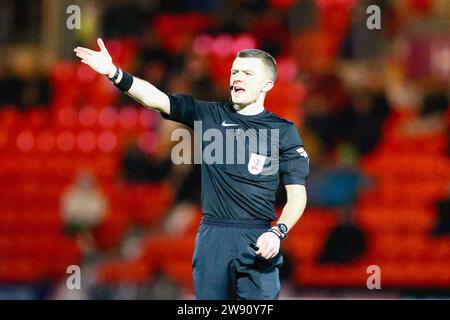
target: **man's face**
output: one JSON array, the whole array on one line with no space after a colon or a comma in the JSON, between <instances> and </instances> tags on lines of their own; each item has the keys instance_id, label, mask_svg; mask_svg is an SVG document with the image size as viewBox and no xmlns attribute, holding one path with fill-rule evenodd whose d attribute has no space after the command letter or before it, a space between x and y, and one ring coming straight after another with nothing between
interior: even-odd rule
<instances>
[{"instance_id":1,"label":"man's face","mask_svg":"<svg viewBox=\"0 0 450 320\"><path fill-rule=\"evenodd\" d=\"M260 59L256 58L241 58L239 57L234 60L231 71L230 82L232 102L242 107L246 106L257 101L264 90L268 92L266 84L270 82L274 83L270 80L270 75L268 69Z\"/></svg>"}]
</instances>

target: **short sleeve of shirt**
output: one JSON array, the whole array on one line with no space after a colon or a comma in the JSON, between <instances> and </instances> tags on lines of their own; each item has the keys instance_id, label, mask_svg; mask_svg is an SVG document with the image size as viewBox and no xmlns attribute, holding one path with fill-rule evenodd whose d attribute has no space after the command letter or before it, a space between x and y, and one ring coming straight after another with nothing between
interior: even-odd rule
<instances>
[{"instance_id":1,"label":"short sleeve of shirt","mask_svg":"<svg viewBox=\"0 0 450 320\"><path fill-rule=\"evenodd\" d=\"M176 122L182 123L192 128L194 125L194 121L199 120L198 109L198 103L192 96L177 94L172 95L168 95L170 102L170 114L161 113L162 117Z\"/></svg>"},{"instance_id":2,"label":"short sleeve of shirt","mask_svg":"<svg viewBox=\"0 0 450 320\"><path fill-rule=\"evenodd\" d=\"M281 140L280 165L280 173L282 180L285 185L294 184L298 184L305 185L309 174L309 159L307 154L303 147L304 147L303 143L297 131L296 127L292 123L287 129Z\"/></svg>"}]
</instances>

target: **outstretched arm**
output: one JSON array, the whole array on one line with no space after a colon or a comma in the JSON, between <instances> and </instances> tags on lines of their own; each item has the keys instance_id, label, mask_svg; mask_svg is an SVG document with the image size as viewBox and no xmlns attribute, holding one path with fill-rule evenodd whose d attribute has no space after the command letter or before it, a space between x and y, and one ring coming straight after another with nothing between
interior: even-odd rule
<instances>
[{"instance_id":1,"label":"outstretched arm","mask_svg":"<svg viewBox=\"0 0 450 320\"><path fill-rule=\"evenodd\" d=\"M167 95L148 82L133 76L132 86L125 92L131 97L146 107L168 114L170 114L170 101ZM86 64L99 73L106 76L111 79L115 76L117 69L112 60L112 59L101 38L96 40L100 50L98 51L91 50L87 48L79 47L75 48L74 51L79 58L81 58L81 62Z\"/></svg>"}]
</instances>

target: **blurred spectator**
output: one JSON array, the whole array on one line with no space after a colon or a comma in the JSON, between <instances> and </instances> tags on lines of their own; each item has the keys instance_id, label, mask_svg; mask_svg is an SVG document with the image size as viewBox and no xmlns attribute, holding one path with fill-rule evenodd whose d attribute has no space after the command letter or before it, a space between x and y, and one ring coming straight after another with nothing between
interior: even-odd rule
<instances>
[{"instance_id":1,"label":"blurred spectator","mask_svg":"<svg viewBox=\"0 0 450 320\"><path fill-rule=\"evenodd\" d=\"M314 0L305 0L301 1L295 1L293 6L290 9L288 13L288 19L291 32L297 34L301 32L305 31L313 27L316 22L317 16L317 11L316 4Z\"/></svg>"},{"instance_id":2,"label":"blurred spectator","mask_svg":"<svg viewBox=\"0 0 450 320\"><path fill-rule=\"evenodd\" d=\"M130 142L127 146L122 159L122 165L121 176L124 181L131 183L151 182L162 181L166 179L170 170L171 164L167 159L153 159L147 155L144 151L142 151L138 144L134 142Z\"/></svg>"},{"instance_id":3,"label":"blurred spectator","mask_svg":"<svg viewBox=\"0 0 450 320\"><path fill-rule=\"evenodd\" d=\"M423 101L421 107L421 115L426 116L436 114L441 114L445 113L450 105L448 95L447 84L443 81L434 80L430 80L427 86L427 90L424 96Z\"/></svg>"},{"instance_id":4,"label":"blurred spectator","mask_svg":"<svg viewBox=\"0 0 450 320\"><path fill-rule=\"evenodd\" d=\"M182 165L173 165L171 158L172 148L179 142L170 140L173 131L182 126L172 121L161 121L158 125L155 134L155 142L150 146L143 146L139 141L130 140L127 145L121 161L121 176L124 181L132 183L157 182L165 181L172 184L176 190L175 186L182 182L184 175L180 172L185 172L187 168Z\"/></svg>"},{"instance_id":5,"label":"blurred spectator","mask_svg":"<svg viewBox=\"0 0 450 320\"><path fill-rule=\"evenodd\" d=\"M24 110L30 107L39 106L48 106L50 102L51 90L50 83L47 75L42 74L40 69L35 63L32 51L22 50L12 50L8 56L10 63L5 65L3 72L0 72L0 107L3 105L14 105Z\"/></svg>"},{"instance_id":6,"label":"blurred spectator","mask_svg":"<svg viewBox=\"0 0 450 320\"><path fill-rule=\"evenodd\" d=\"M352 205L356 199L358 194L358 190L360 186L361 174L354 168L342 166L336 166L332 167L325 167L315 171L309 179L308 198L311 204L316 206L333 208L338 207L348 207Z\"/></svg>"},{"instance_id":7,"label":"blurred spectator","mask_svg":"<svg viewBox=\"0 0 450 320\"><path fill-rule=\"evenodd\" d=\"M198 208L198 204L188 201L176 201L173 207L164 218L164 232L171 235L181 235L185 233L192 224L194 220L199 212Z\"/></svg>"},{"instance_id":8,"label":"blurred spectator","mask_svg":"<svg viewBox=\"0 0 450 320\"><path fill-rule=\"evenodd\" d=\"M335 73L327 72L321 75L317 75L311 79L310 92L305 103L305 114L306 112L305 123L306 127L319 137L325 150L333 150L338 144L338 142L343 140L348 136L353 125L350 120L346 115L344 111L349 109L350 103L350 98L340 78Z\"/></svg>"},{"instance_id":9,"label":"blurred spectator","mask_svg":"<svg viewBox=\"0 0 450 320\"><path fill-rule=\"evenodd\" d=\"M371 152L378 143L382 134L382 126L390 111L390 105L383 89L379 88L376 78L375 81L367 83L368 89L360 88L358 92L351 95L348 91L339 77L333 73L325 73L327 74L317 76L312 81L310 93L305 104L306 120L306 126L319 137L326 151L332 151L342 143L352 143L361 155Z\"/></svg>"},{"instance_id":10,"label":"blurred spectator","mask_svg":"<svg viewBox=\"0 0 450 320\"><path fill-rule=\"evenodd\" d=\"M144 34L142 38L142 49L140 53L140 65L137 69L137 75L148 81L164 92L167 90L167 83L168 79L171 74L174 67L174 59L170 53L166 51L162 45L159 35L151 30L150 30Z\"/></svg>"},{"instance_id":11,"label":"blurred spectator","mask_svg":"<svg viewBox=\"0 0 450 320\"><path fill-rule=\"evenodd\" d=\"M182 299L182 294L181 290L177 284L171 279L165 275L161 272L156 272L151 283L145 285L140 288L135 298L139 300L177 300Z\"/></svg>"},{"instance_id":12,"label":"blurred spectator","mask_svg":"<svg viewBox=\"0 0 450 320\"><path fill-rule=\"evenodd\" d=\"M341 51L341 56L345 59L366 59L380 57L386 53L386 43L387 31L389 31L389 24L392 19L392 5L386 0L369 1L365 0L361 1L358 1L356 7L353 9L352 24L344 39ZM366 12L367 8L371 5L377 5L381 10L380 25L381 29L369 29L366 24L369 16Z\"/></svg>"},{"instance_id":13,"label":"blurred spectator","mask_svg":"<svg viewBox=\"0 0 450 320\"><path fill-rule=\"evenodd\" d=\"M180 77L187 83L189 87L189 91L192 95L198 99L203 100L214 100L216 97L214 88L215 89L207 61L204 57L193 54L186 57L186 62Z\"/></svg>"},{"instance_id":14,"label":"blurred spectator","mask_svg":"<svg viewBox=\"0 0 450 320\"><path fill-rule=\"evenodd\" d=\"M342 220L331 231L328 235L323 248L317 261L322 264L335 263L340 264L344 264L352 262L362 256L366 248L366 241L364 231L353 221L352 210L344 210L342 216L341 214Z\"/></svg>"},{"instance_id":15,"label":"blurred spectator","mask_svg":"<svg viewBox=\"0 0 450 320\"><path fill-rule=\"evenodd\" d=\"M123 180L128 183L149 183L164 182L169 184L175 199L172 206L163 214L161 219L154 224L155 229L163 228L165 233L174 234L181 234L188 226L192 219L198 212L197 208L200 201L200 165L184 164L174 165L171 159L171 152L174 145L179 142L170 140L171 135L174 129L180 128L179 124L169 121L161 121L158 127L158 145L150 152L144 152L136 142L129 143L122 158L122 164L121 175ZM191 151L194 147L193 138L191 142ZM191 163L193 163L193 152L191 152Z\"/></svg>"},{"instance_id":16,"label":"blurred spectator","mask_svg":"<svg viewBox=\"0 0 450 320\"><path fill-rule=\"evenodd\" d=\"M314 166L309 177L307 190L308 194L308 203L313 206L328 208L348 209L352 207L359 194L366 184L366 178L356 165L354 155L350 149L342 145L338 160L332 159L325 159L323 156L315 160Z\"/></svg>"},{"instance_id":17,"label":"blurred spectator","mask_svg":"<svg viewBox=\"0 0 450 320\"><path fill-rule=\"evenodd\" d=\"M367 154L373 150L381 139L383 124L389 113L390 107L384 92L375 92L373 93L361 91L354 95L353 104L351 110L349 107L348 112L344 112L344 116L350 127L353 128L348 140L354 145L360 154Z\"/></svg>"},{"instance_id":18,"label":"blurred spectator","mask_svg":"<svg viewBox=\"0 0 450 320\"><path fill-rule=\"evenodd\" d=\"M190 11L209 12L213 12L217 10L222 6L225 1L223 0L184 0L182 1Z\"/></svg>"},{"instance_id":19,"label":"blurred spectator","mask_svg":"<svg viewBox=\"0 0 450 320\"><path fill-rule=\"evenodd\" d=\"M66 190L61 199L61 208L64 231L68 236L72 236L76 238L82 254L82 259L79 267L82 271L81 284L81 290L68 290L66 283L66 277L60 280L50 298L59 300L63 299L76 300L83 300L91 298L91 291L97 280L97 270L99 263L102 259L102 253L97 250L93 234L97 228L101 225L104 220L107 208L107 201L102 191L96 183L96 179L91 171L86 169L78 172L72 185Z\"/></svg>"},{"instance_id":20,"label":"blurred spectator","mask_svg":"<svg viewBox=\"0 0 450 320\"><path fill-rule=\"evenodd\" d=\"M287 25L287 20L283 13L279 11L267 9L260 14L251 27L250 31L259 41L262 50L269 52L272 56L276 57L286 52L287 52L290 41L290 36L289 29Z\"/></svg>"},{"instance_id":21,"label":"blurred spectator","mask_svg":"<svg viewBox=\"0 0 450 320\"><path fill-rule=\"evenodd\" d=\"M2 89L0 92L0 107L4 105L12 105L17 107L22 110L37 106L42 107L49 106L51 90L49 82L47 78L43 76L37 76L27 80L21 77L16 76L12 74L10 74L0 79L0 86Z\"/></svg>"},{"instance_id":22,"label":"blurred spectator","mask_svg":"<svg viewBox=\"0 0 450 320\"><path fill-rule=\"evenodd\" d=\"M424 88L425 92L418 111L413 118L406 122L403 128L403 132L407 135L413 136L428 135L438 133L442 133L448 130L448 117L447 113L449 105L448 92L444 81L430 79L424 82Z\"/></svg>"},{"instance_id":23,"label":"blurred spectator","mask_svg":"<svg viewBox=\"0 0 450 320\"><path fill-rule=\"evenodd\" d=\"M112 1L108 1L106 10L105 10L103 18L103 25L102 29L104 32L105 37L112 38L118 37L137 36L141 34L142 30L145 30L143 22L144 17L142 12L136 4L132 2L121 0L114 0Z\"/></svg>"},{"instance_id":24,"label":"blurred spectator","mask_svg":"<svg viewBox=\"0 0 450 320\"><path fill-rule=\"evenodd\" d=\"M25 81L21 78L10 73L5 74L0 80L0 86L2 89L0 92L0 106L5 105L10 105L19 106L23 104L22 97L22 93L24 89L25 85Z\"/></svg>"},{"instance_id":25,"label":"blurred spectator","mask_svg":"<svg viewBox=\"0 0 450 320\"><path fill-rule=\"evenodd\" d=\"M107 200L97 184L95 176L89 170L83 170L78 173L73 184L67 190L63 195L61 201L61 207L64 230L66 234L77 236L80 241L80 245L83 252L88 253L95 249L95 245L93 241L92 234L95 228L101 224L105 216L107 208Z\"/></svg>"},{"instance_id":26,"label":"blurred spectator","mask_svg":"<svg viewBox=\"0 0 450 320\"><path fill-rule=\"evenodd\" d=\"M443 199L441 199L436 203L437 219L437 223L432 233L436 236L446 235L450 235L450 185L449 185L447 197Z\"/></svg>"},{"instance_id":27,"label":"blurred spectator","mask_svg":"<svg viewBox=\"0 0 450 320\"><path fill-rule=\"evenodd\" d=\"M138 284L131 282L127 282L111 284L100 286L92 287L92 297L93 299L128 300L177 300L183 298L181 290L177 284L171 279L158 270L152 277L152 281L146 281L143 283Z\"/></svg>"}]
</instances>

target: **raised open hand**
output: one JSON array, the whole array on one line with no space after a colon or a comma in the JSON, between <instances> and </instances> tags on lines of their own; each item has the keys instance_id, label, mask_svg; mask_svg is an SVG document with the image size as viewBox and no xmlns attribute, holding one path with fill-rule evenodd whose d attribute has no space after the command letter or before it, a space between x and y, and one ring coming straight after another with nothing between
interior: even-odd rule
<instances>
[{"instance_id":1,"label":"raised open hand","mask_svg":"<svg viewBox=\"0 0 450 320\"><path fill-rule=\"evenodd\" d=\"M113 77L116 70L116 68L112 62L112 59L101 38L97 38L97 43L101 51L95 51L82 47L78 47L73 50L80 59L81 57L81 62L86 64L92 68L92 69L101 74L106 75L111 78Z\"/></svg>"}]
</instances>

